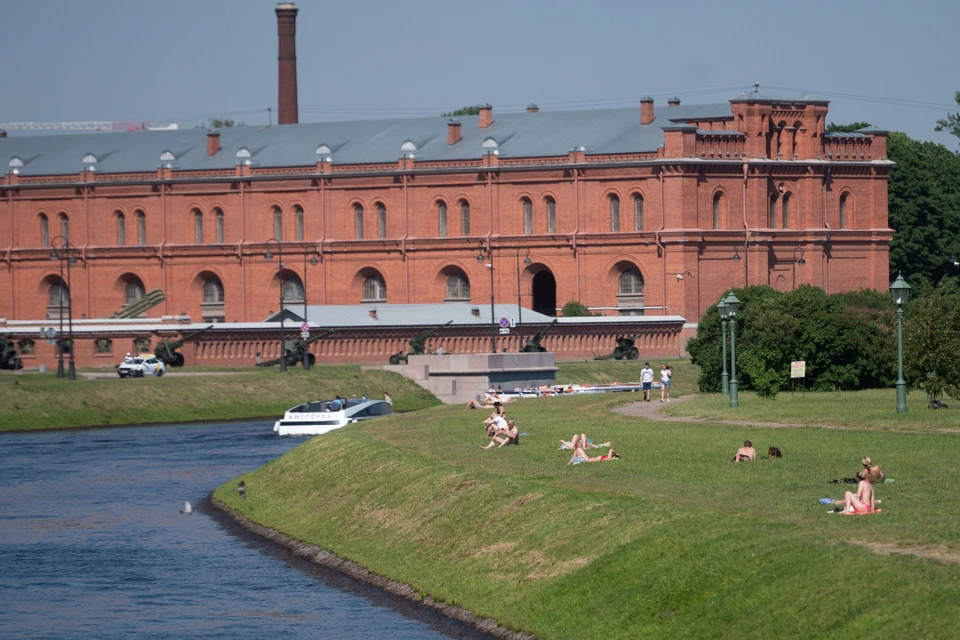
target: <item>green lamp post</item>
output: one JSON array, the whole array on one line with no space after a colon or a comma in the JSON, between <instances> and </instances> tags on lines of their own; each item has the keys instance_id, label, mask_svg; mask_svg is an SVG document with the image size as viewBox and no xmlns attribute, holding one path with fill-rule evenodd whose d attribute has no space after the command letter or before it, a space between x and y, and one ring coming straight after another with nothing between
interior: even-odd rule
<instances>
[{"instance_id":1,"label":"green lamp post","mask_svg":"<svg viewBox=\"0 0 960 640\"><path fill-rule=\"evenodd\" d=\"M907 413L906 394L906 384L903 374L903 306L907 302L911 288L902 277L902 273L898 273L898 277L890 286L890 290L896 305L898 349L898 378L896 382L896 413Z\"/></svg>"},{"instance_id":2,"label":"green lamp post","mask_svg":"<svg viewBox=\"0 0 960 640\"><path fill-rule=\"evenodd\" d=\"M731 353L730 362L731 363L730 372L729 390L730 398L730 407L735 408L739 406L738 397L738 385L736 377L735 332L736 320L735 320L740 303L732 291L724 301L726 310L730 323L730 349Z\"/></svg>"},{"instance_id":3,"label":"green lamp post","mask_svg":"<svg viewBox=\"0 0 960 640\"><path fill-rule=\"evenodd\" d=\"M727 369L727 358L726 339L727 329L726 306L722 297L718 304L717 309L720 317L722 332L721 330L722 340L722 355L723 365L721 377L721 388L723 394L729 395L729 375Z\"/></svg>"}]
</instances>

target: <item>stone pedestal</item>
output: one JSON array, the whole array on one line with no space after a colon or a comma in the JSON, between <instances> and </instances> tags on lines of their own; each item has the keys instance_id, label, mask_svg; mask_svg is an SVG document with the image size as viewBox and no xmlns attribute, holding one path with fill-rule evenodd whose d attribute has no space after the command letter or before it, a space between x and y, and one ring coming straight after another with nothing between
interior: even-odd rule
<instances>
[{"instance_id":1,"label":"stone pedestal","mask_svg":"<svg viewBox=\"0 0 960 640\"><path fill-rule=\"evenodd\" d=\"M518 385L523 388L555 384L556 369L553 352L534 353L468 354L410 356L408 365L385 365L363 369L378 368L397 372L413 380L439 398L442 402L450 404L465 403L471 399L481 399L489 387L501 387L506 392L510 392Z\"/></svg>"}]
</instances>

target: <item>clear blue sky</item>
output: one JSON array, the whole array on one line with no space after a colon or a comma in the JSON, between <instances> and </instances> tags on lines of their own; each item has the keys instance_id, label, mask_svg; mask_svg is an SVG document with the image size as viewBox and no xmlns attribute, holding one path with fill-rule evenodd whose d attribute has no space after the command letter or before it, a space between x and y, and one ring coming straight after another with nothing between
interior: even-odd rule
<instances>
[{"instance_id":1,"label":"clear blue sky","mask_svg":"<svg viewBox=\"0 0 960 640\"><path fill-rule=\"evenodd\" d=\"M811 90L831 100L831 122L865 121L958 148L957 138L933 132L934 120L959 109L952 98L960 83L955 64L960 57L960 2L871 0L783 2L771 0L657 2L538 0L443 0L319 2L300 0L297 37L300 122L434 114L469 104L488 102L498 111L516 111L533 101L543 109L636 105L639 97L649 93L659 101L678 93L686 103L721 102L760 81L763 91L785 96ZM208 117L227 116L253 124L267 123L266 107L277 105L277 38L273 0L169 0L165 2L8 0L0 3L3 63L0 121L147 120L191 126ZM836 94L882 99L857 100Z\"/></svg>"}]
</instances>

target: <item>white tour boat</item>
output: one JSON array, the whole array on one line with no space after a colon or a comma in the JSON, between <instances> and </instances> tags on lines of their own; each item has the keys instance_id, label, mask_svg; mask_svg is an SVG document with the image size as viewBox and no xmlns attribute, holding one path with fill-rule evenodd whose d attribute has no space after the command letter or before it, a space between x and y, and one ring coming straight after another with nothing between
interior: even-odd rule
<instances>
[{"instance_id":1,"label":"white tour boat","mask_svg":"<svg viewBox=\"0 0 960 640\"><path fill-rule=\"evenodd\" d=\"M273 429L278 435L309 436L321 434L344 426L350 423L369 419L392 413L392 406L384 400L362 399L338 399L306 402L289 409L280 420L276 421Z\"/></svg>"}]
</instances>

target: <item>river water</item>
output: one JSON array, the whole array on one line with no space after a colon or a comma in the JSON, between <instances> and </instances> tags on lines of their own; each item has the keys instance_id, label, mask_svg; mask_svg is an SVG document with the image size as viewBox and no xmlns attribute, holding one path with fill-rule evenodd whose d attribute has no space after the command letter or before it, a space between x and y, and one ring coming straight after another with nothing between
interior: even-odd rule
<instances>
[{"instance_id":1,"label":"river water","mask_svg":"<svg viewBox=\"0 0 960 640\"><path fill-rule=\"evenodd\" d=\"M472 636L469 630L369 588L319 570L238 530L206 509L186 516L179 512L185 501L200 504L216 485L261 466L303 440L276 437L268 423L260 422L45 432L0 435L0 638L251 638L427 639Z\"/></svg>"}]
</instances>

